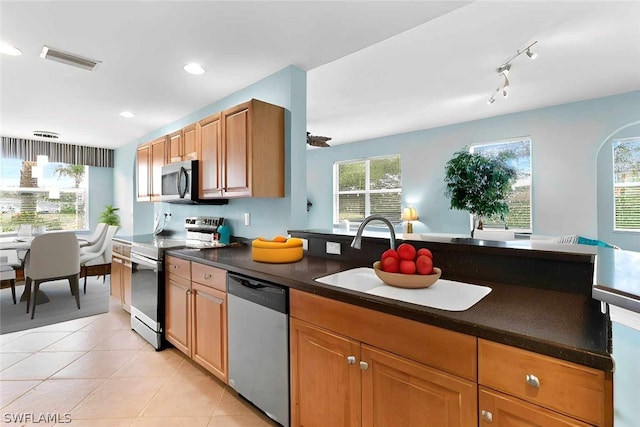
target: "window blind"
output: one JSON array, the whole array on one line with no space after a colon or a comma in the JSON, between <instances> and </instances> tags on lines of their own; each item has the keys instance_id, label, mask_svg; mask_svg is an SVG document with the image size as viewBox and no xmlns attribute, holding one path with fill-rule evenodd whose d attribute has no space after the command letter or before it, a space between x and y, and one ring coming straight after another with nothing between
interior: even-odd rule
<instances>
[{"instance_id":1,"label":"window blind","mask_svg":"<svg viewBox=\"0 0 640 427\"><path fill-rule=\"evenodd\" d=\"M47 155L51 162L101 167L114 167L114 150L112 149L66 144L47 141L40 141L17 138L2 137L2 156L8 158L16 158L28 161L36 161L38 155Z\"/></svg>"}]
</instances>

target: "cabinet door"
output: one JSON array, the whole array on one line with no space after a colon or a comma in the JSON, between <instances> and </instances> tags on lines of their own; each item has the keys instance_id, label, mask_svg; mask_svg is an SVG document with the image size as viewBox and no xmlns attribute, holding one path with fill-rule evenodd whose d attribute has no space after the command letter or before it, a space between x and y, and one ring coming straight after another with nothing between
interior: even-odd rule
<instances>
[{"instance_id":1,"label":"cabinet door","mask_svg":"<svg viewBox=\"0 0 640 427\"><path fill-rule=\"evenodd\" d=\"M501 394L492 390L481 387L479 395L480 421L480 427L491 427L495 426L506 427L587 427L589 425L579 421L522 401L516 398Z\"/></svg>"},{"instance_id":2,"label":"cabinet door","mask_svg":"<svg viewBox=\"0 0 640 427\"><path fill-rule=\"evenodd\" d=\"M250 113L249 104L242 104L238 106L223 112L222 123L222 130L223 140L222 149L223 167L222 171L223 175L223 183L224 195L228 197L247 196L251 195L250 187L251 179L251 147L249 123L250 123Z\"/></svg>"},{"instance_id":3,"label":"cabinet door","mask_svg":"<svg viewBox=\"0 0 640 427\"><path fill-rule=\"evenodd\" d=\"M161 138L150 143L151 175L151 185L150 192L151 200L159 200L161 194L162 174L161 176L162 168L166 162L166 142L165 138Z\"/></svg>"},{"instance_id":4,"label":"cabinet door","mask_svg":"<svg viewBox=\"0 0 640 427\"><path fill-rule=\"evenodd\" d=\"M190 356L191 350L191 324L190 320L191 314L191 285L189 280L174 274L167 273L165 291L165 338L177 348L184 353Z\"/></svg>"},{"instance_id":5,"label":"cabinet door","mask_svg":"<svg viewBox=\"0 0 640 427\"><path fill-rule=\"evenodd\" d=\"M227 314L226 293L200 284L192 281L193 302L192 349L192 358L202 366L227 384Z\"/></svg>"},{"instance_id":6,"label":"cabinet door","mask_svg":"<svg viewBox=\"0 0 640 427\"><path fill-rule=\"evenodd\" d=\"M183 129L183 151L181 155L182 160L193 160L197 159L197 152L196 123L188 126Z\"/></svg>"},{"instance_id":7,"label":"cabinet door","mask_svg":"<svg viewBox=\"0 0 640 427\"><path fill-rule=\"evenodd\" d=\"M112 258L110 278L110 295L116 299L121 300L122 292L122 277L123 261L121 258L113 256Z\"/></svg>"},{"instance_id":8,"label":"cabinet door","mask_svg":"<svg viewBox=\"0 0 640 427\"><path fill-rule=\"evenodd\" d=\"M146 143L139 146L137 150L136 164L137 176L137 201L150 201L150 144Z\"/></svg>"},{"instance_id":9,"label":"cabinet door","mask_svg":"<svg viewBox=\"0 0 640 427\"><path fill-rule=\"evenodd\" d=\"M291 402L292 426L317 427L335 426L356 427L361 425L361 397L359 357L359 342L330 332L294 318L290 318Z\"/></svg>"},{"instance_id":10,"label":"cabinet door","mask_svg":"<svg viewBox=\"0 0 640 427\"><path fill-rule=\"evenodd\" d=\"M381 350L362 344L361 358L367 365L362 372L362 426L367 427L420 427L427 426L450 427L462 427L475 425L477 421L477 387L474 383Z\"/></svg>"},{"instance_id":11,"label":"cabinet door","mask_svg":"<svg viewBox=\"0 0 640 427\"><path fill-rule=\"evenodd\" d=\"M183 139L182 130L174 132L168 135L168 144L169 146L168 151L169 155L168 155L170 163L178 162L182 161L182 155L184 151L183 144Z\"/></svg>"},{"instance_id":12,"label":"cabinet door","mask_svg":"<svg viewBox=\"0 0 640 427\"><path fill-rule=\"evenodd\" d=\"M216 114L198 122L199 132L198 152L199 166L199 185L200 183L199 197L204 198L216 198L222 196L222 186L221 181L222 175L220 161L221 163L221 125L220 114Z\"/></svg>"},{"instance_id":13,"label":"cabinet door","mask_svg":"<svg viewBox=\"0 0 640 427\"><path fill-rule=\"evenodd\" d=\"M131 294L132 272L132 266L131 262L127 260L123 260L122 265L120 278L122 286L121 285L122 293L121 300L123 309L130 313L131 311Z\"/></svg>"}]
</instances>

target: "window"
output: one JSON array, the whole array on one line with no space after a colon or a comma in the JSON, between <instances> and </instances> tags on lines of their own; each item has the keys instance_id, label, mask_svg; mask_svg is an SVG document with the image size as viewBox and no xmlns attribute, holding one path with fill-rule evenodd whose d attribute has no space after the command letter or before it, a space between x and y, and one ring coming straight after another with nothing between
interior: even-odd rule
<instances>
[{"instance_id":1,"label":"window","mask_svg":"<svg viewBox=\"0 0 640 427\"><path fill-rule=\"evenodd\" d=\"M87 179L86 166L46 162L44 158L40 159L40 163L10 158L1 158L0 185L0 232L15 232L21 224L30 224L38 226L45 226L47 230L68 230L87 229L88 220L86 207L87 195Z\"/></svg>"},{"instance_id":2,"label":"window","mask_svg":"<svg viewBox=\"0 0 640 427\"><path fill-rule=\"evenodd\" d=\"M479 144L471 146L470 151L484 155L491 156L501 155L506 157L508 164L516 169L517 178L513 186L513 191L508 200L509 212L505 219L505 223L501 222L499 218L495 218L484 221L484 226L488 228L494 227L499 228L506 227L513 230L525 232L532 232L531 175L532 171L531 166L531 138L519 138L508 140L483 144Z\"/></svg>"},{"instance_id":3,"label":"window","mask_svg":"<svg viewBox=\"0 0 640 427\"><path fill-rule=\"evenodd\" d=\"M396 223L401 221L401 202L402 198L401 179L401 164L399 155L395 155L351 161L334 163L334 224L347 220L351 222L361 222L366 217L373 214L382 215L390 221Z\"/></svg>"},{"instance_id":4,"label":"window","mask_svg":"<svg viewBox=\"0 0 640 427\"><path fill-rule=\"evenodd\" d=\"M614 229L620 231L640 231L640 137L635 138L623 139L613 141L614 201Z\"/></svg>"}]
</instances>

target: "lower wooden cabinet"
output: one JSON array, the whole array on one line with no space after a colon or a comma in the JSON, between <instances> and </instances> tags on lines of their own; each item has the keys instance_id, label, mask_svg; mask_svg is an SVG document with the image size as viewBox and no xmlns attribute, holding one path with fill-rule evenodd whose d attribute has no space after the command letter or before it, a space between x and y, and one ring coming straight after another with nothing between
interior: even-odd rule
<instances>
[{"instance_id":1,"label":"lower wooden cabinet","mask_svg":"<svg viewBox=\"0 0 640 427\"><path fill-rule=\"evenodd\" d=\"M228 379L227 346L227 316L226 271L173 257L166 256L165 300L165 339L221 380L226 383Z\"/></svg>"},{"instance_id":2,"label":"lower wooden cabinet","mask_svg":"<svg viewBox=\"0 0 640 427\"><path fill-rule=\"evenodd\" d=\"M290 294L291 301L290 336L292 426L317 427L329 426L406 427L436 426L441 427L455 426L462 427L477 425L477 386L474 382L443 371L343 334L352 324L348 319L336 319L334 324L340 331L329 330L321 319L324 313L330 313L335 317L341 310L342 303L292 290ZM387 320L385 316L378 318L371 310L352 306L350 314L368 316L371 323ZM407 322L406 327L411 327L409 319L400 319ZM433 335L434 331L428 328L428 334ZM307 317L304 321L294 316ZM392 340L389 347L396 346ZM372 335L371 341L377 341ZM361 334L354 330L354 335Z\"/></svg>"},{"instance_id":3,"label":"lower wooden cabinet","mask_svg":"<svg viewBox=\"0 0 640 427\"><path fill-rule=\"evenodd\" d=\"M131 312L131 293L132 271L132 264L130 258L130 246L115 242L112 245L112 258L110 278L110 292L111 296L119 300L123 309L128 312Z\"/></svg>"}]
</instances>

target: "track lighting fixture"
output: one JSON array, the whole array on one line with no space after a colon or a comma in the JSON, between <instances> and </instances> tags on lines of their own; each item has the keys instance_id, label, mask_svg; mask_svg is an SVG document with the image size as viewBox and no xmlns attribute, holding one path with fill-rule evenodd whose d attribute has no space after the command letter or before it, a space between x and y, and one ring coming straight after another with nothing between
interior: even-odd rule
<instances>
[{"instance_id":1,"label":"track lighting fixture","mask_svg":"<svg viewBox=\"0 0 640 427\"><path fill-rule=\"evenodd\" d=\"M496 95L502 92L502 96L506 98L508 96L510 84L509 75L511 67L511 62L519 56L524 53L531 59L535 59L538 55L536 53L531 51L532 45L533 46L538 42L534 40L534 42L525 47L521 49L517 50L517 53L502 64L496 69L497 73L503 77L504 81L502 85L496 89L492 96L488 99L487 104L490 105L494 103Z\"/></svg>"}]
</instances>

